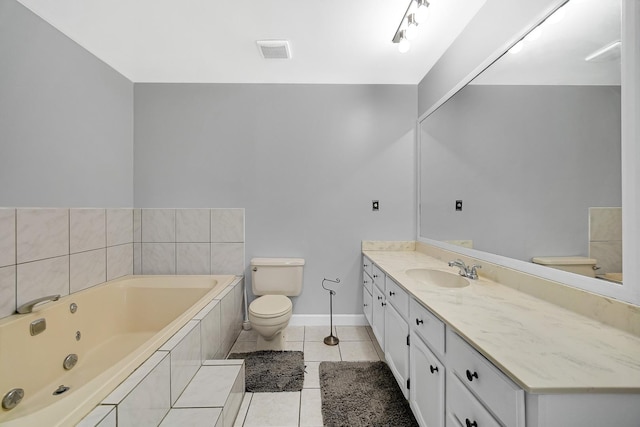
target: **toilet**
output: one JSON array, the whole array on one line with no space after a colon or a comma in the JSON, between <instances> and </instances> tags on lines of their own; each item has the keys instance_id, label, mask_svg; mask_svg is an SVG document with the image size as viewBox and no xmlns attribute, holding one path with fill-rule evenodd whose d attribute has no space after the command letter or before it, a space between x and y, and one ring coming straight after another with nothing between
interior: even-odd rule
<instances>
[{"instance_id":1,"label":"toilet","mask_svg":"<svg viewBox=\"0 0 640 427\"><path fill-rule=\"evenodd\" d=\"M287 297L298 296L302 290L304 259L298 258L253 258L251 262L252 292L257 298L249 304L248 314L251 327L258 333L257 350L284 350L285 338L283 332L290 320L292 313L292 301Z\"/></svg>"},{"instance_id":2,"label":"toilet","mask_svg":"<svg viewBox=\"0 0 640 427\"><path fill-rule=\"evenodd\" d=\"M597 259L579 256L561 257L552 257L534 257L531 262L542 265L590 277L595 277L596 265Z\"/></svg>"}]
</instances>

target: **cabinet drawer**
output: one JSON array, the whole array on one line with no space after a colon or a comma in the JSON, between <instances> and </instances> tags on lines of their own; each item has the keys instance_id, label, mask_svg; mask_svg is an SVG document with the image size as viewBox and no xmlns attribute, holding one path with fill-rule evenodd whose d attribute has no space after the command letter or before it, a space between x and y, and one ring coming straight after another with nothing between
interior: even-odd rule
<instances>
[{"instance_id":1,"label":"cabinet drawer","mask_svg":"<svg viewBox=\"0 0 640 427\"><path fill-rule=\"evenodd\" d=\"M452 425L451 421L457 421L461 426L468 427L502 427L483 406L464 386L455 375L447 373L446 395L447 415L447 427ZM510 426L513 424L506 424Z\"/></svg>"},{"instance_id":2,"label":"cabinet drawer","mask_svg":"<svg viewBox=\"0 0 640 427\"><path fill-rule=\"evenodd\" d=\"M373 281L371 277L367 272L363 271L363 286L370 292L368 293L372 293L372 285Z\"/></svg>"},{"instance_id":3,"label":"cabinet drawer","mask_svg":"<svg viewBox=\"0 0 640 427\"><path fill-rule=\"evenodd\" d=\"M387 301L391 303L398 311L401 316L406 320L408 320L409 312L409 297L406 291L391 279L387 277L386 281L385 294Z\"/></svg>"},{"instance_id":4,"label":"cabinet drawer","mask_svg":"<svg viewBox=\"0 0 640 427\"><path fill-rule=\"evenodd\" d=\"M372 294L366 288L363 288L363 312L370 326L372 324L373 300Z\"/></svg>"},{"instance_id":5,"label":"cabinet drawer","mask_svg":"<svg viewBox=\"0 0 640 427\"><path fill-rule=\"evenodd\" d=\"M373 273L373 262L367 257L363 255L363 271L365 271L370 277Z\"/></svg>"},{"instance_id":6,"label":"cabinet drawer","mask_svg":"<svg viewBox=\"0 0 640 427\"><path fill-rule=\"evenodd\" d=\"M427 309L411 298L410 305L410 318L408 319L412 329L427 343L432 350L442 355L445 353L445 324Z\"/></svg>"},{"instance_id":7,"label":"cabinet drawer","mask_svg":"<svg viewBox=\"0 0 640 427\"><path fill-rule=\"evenodd\" d=\"M372 278L375 285L379 288L382 293L384 293L385 289L385 273L374 264L373 266L372 264Z\"/></svg>"},{"instance_id":8,"label":"cabinet drawer","mask_svg":"<svg viewBox=\"0 0 640 427\"><path fill-rule=\"evenodd\" d=\"M507 426L523 426L525 417L524 410L524 392L492 364L454 332L447 328L447 365L456 375L460 380L467 387Z\"/></svg>"}]
</instances>

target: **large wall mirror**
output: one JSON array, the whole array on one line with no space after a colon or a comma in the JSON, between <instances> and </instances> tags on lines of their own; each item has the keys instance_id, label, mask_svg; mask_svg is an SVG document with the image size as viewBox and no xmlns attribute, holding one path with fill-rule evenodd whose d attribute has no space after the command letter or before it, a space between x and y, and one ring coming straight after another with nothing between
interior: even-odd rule
<instances>
[{"instance_id":1,"label":"large wall mirror","mask_svg":"<svg viewBox=\"0 0 640 427\"><path fill-rule=\"evenodd\" d=\"M452 97L420 122L420 237L457 244L485 252L528 262L534 258L577 256L596 259L598 269L594 271L608 285L622 285L621 184L621 0L570 0Z\"/></svg>"}]
</instances>

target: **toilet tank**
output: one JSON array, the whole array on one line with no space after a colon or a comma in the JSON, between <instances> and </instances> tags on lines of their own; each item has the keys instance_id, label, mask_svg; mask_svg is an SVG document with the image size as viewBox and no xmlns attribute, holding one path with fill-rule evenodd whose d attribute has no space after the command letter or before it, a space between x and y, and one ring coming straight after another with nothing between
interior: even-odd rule
<instances>
[{"instance_id":1,"label":"toilet tank","mask_svg":"<svg viewBox=\"0 0 640 427\"><path fill-rule=\"evenodd\" d=\"M555 257L536 257L532 259L532 262L549 267L558 269L590 277L595 277L595 269L597 260L590 258L578 256L568 257Z\"/></svg>"},{"instance_id":2,"label":"toilet tank","mask_svg":"<svg viewBox=\"0 0 640 427\"><path fill-rule=\"evenodd\" d=\"M258 296L267 294L272 295L298 296L302 291L304 259L298 258L254 258L251 260L252 288L253 294Z\"/></svg>"}]
</instances>

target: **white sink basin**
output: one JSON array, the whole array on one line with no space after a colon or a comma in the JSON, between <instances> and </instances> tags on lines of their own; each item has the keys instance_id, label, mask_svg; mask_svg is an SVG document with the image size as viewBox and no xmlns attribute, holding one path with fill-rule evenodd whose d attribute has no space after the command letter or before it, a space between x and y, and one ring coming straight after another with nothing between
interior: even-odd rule
<instances>
[{"instance_id":1,"label":"white sink basin","mask_svg":"<svg viewBox=\"0 0 640 427\"><path fill-rule=\"evenodd\" d=\"M457 274L439 270L435 270L423 268L419 268L406 270L407 275L412 278L427 285L449 288L462 288L467 286L470 284L469 280Z\"/></svg>"}]
</instances>

